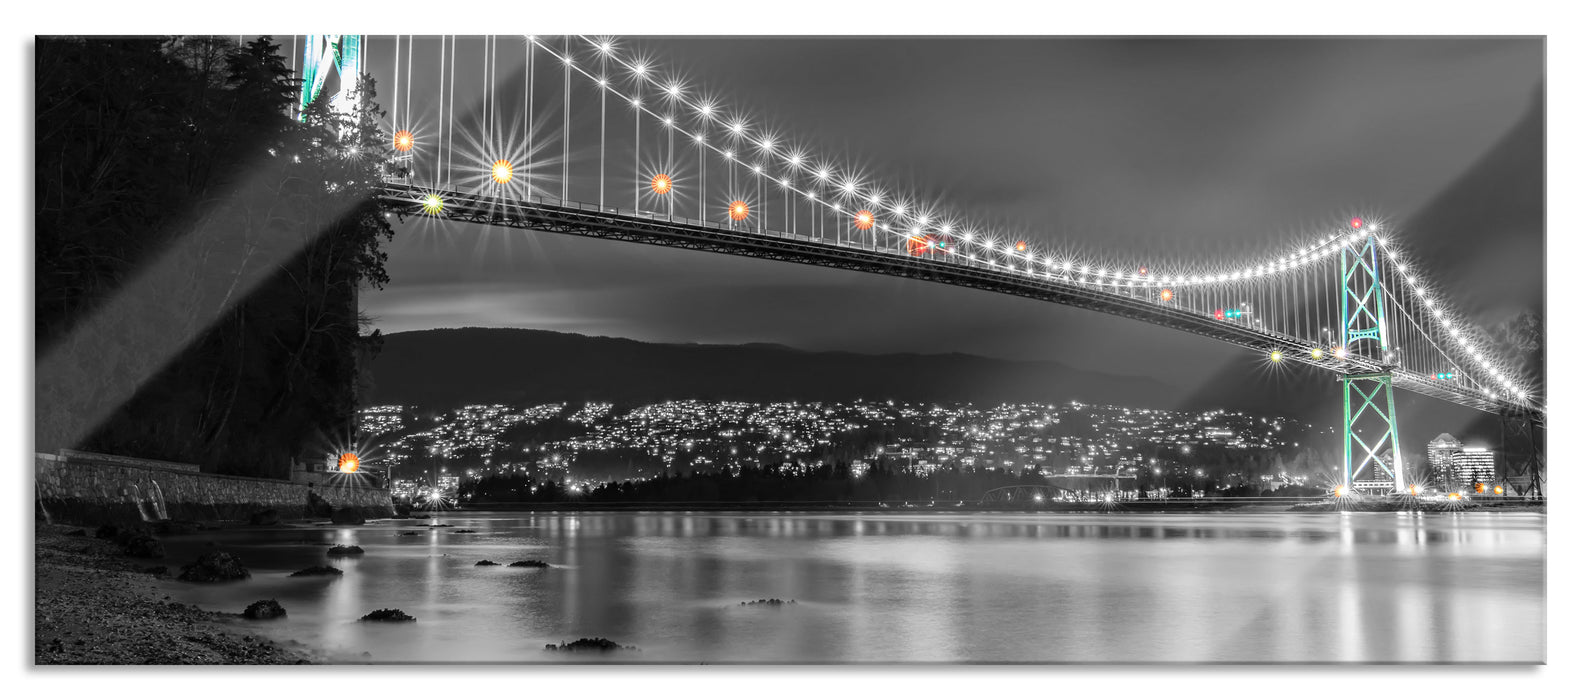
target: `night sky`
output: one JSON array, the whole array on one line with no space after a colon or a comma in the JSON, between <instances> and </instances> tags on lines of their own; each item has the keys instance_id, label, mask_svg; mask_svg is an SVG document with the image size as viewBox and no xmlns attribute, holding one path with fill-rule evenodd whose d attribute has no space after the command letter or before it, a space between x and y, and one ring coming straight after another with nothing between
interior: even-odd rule
<instances>
[{"instance_id":1,"label":"night sky","mask_svg":"<svg viewBox=\"0 0 1582 700\"><path fill-rule=\"evenodd\" d=\"M618 40L685 76L690 89L700 88L809 148L979 221L992 222L1056 247L1162 267L1168 260L1244 260L1287 248L1359 213L1395 224L1433 219L1435 229L1393 233L1452 294L1453 305L1489 325L1521 309L1542 309L1543 196L1476 210L1501 212L1497 221L1448 211L1424 218L1426 209L1542 103L1545 47L1541 39L812 39L773 37ZM390 252L388 288L363 295L363 305L384 332L466 326L534 328L670 342L733 343L766 342L817 350L959 352L1011 359L1047 359L1094 370L1146 375L1186 388L1249 362L1248 353L1201 338L1085 311L921 282L710 254L456 224L399 227ZM1497 165L1542 183L1542 148ZM517 56L498 63L500 80L521 82L520 36L501 39ZM373 73L386 82L390 38L372 38ZM481 71L457 88L457 105L476 102ZM418 55L438 51L435 40L418 39Z\"/></svg>"}]
</instances>

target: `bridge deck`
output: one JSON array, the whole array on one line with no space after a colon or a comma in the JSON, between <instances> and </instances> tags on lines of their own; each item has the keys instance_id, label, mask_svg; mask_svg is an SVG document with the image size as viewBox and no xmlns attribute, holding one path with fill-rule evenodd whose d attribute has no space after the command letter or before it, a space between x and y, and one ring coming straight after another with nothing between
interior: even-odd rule
<instances>
[{"instance_id":1,"label":"bridge deck","mask_svg":"<svg viewBox=\"0 0 1582 700\"><path fill-rule=\"evenodd\" d=\"M431 216L423 210L423 198L433 193L443 199L443 208L433 216L460 221L728 254L910 278L1041 300L1137 320L1199 335L1262 353L1281 351L1285 360L1306 364L1340 375L1392 371L1395 387L1490 413L1531 413L1541 426L1544 412L1512 401L1398 370L1367 358L1311 358L1313 341L1222 321L1166 304L1149 295L1132 296L1050 275L1040 276L987 265L950 262L769 230L748 229L717 223L559 200L504 198L388 183L381 196L401 216Z\"/></svg>"}]
</instances>

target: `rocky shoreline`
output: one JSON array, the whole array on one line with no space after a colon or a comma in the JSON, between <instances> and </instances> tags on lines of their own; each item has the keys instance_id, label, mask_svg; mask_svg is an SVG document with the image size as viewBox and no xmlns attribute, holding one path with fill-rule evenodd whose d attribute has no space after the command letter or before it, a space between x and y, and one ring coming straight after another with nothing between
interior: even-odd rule
<instances>
[{"instance_id":1,"label":"rocky shoreline","mask_svg":"<svg viewBox=\"0 0 1582 700\"><path fill-rule=\"evenodd\" d=\"M76 527L35 523L34 586L34 640L36 665L153 664L307 664L328 662L323 654L304 645L279 642L226 629L223 621L237 617L171 601L156 588L157 574L145 573L146 564L126 555L116 543L98 539Z\"/></svg>"}]
</instances>

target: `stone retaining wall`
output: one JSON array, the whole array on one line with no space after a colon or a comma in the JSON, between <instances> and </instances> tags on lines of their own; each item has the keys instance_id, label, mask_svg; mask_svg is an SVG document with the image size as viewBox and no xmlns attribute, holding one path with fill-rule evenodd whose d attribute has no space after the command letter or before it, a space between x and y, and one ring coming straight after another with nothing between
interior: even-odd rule
<instances>
[{"instance_id":1,"label":"stone retaining wall","mask_svg":"<svg viewBox=\"0 0 1582 700\"><path fill-rule=\"evenodd\" d=\"M333 510L351 510L365 518L393 516L393 506L389 490L349 484L317 484L193 472L178 465L113 461L43 454L35 455L36 517L52 521L86 524L172 519L197 521L246 520L254 514L272 509L283 519L329 517Z\"/></svg>"}]
</instances>

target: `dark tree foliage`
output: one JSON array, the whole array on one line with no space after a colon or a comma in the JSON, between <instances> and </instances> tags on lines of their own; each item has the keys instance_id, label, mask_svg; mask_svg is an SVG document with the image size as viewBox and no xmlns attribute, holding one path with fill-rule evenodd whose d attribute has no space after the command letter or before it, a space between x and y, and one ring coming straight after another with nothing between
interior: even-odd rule
<instances>
[{"instance_id":1,"label":"dark tree foliage","mask_svg":"<svg viewBox=\"0 0 1582 700\"><path fill-rule=\"evenodd\" d=\"M263 36L241 47L224 37L41 39L36 47L36 358L59 360L78 371L38 380L38 450L71 447L199 463L220 472L283 477L291 458L330 447L329 436L343 434L354 414L360 364L377 346L379 334L361 335L357 288L387 282L380 244L393 234L380 204L371 195L381 178L385 140L371 79L363 77L361 108L345 115L318 103L291 117L297 88L277 44ZM120 405L97 425L74 426L72 418L107 403ZM148 349L175 338L175 354Z\"/></svg>"}]
</instances>

